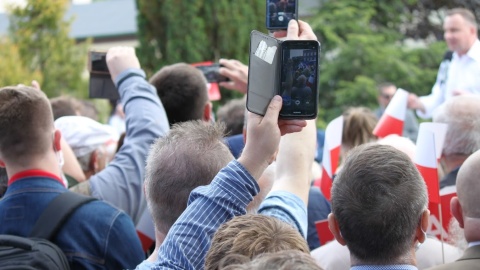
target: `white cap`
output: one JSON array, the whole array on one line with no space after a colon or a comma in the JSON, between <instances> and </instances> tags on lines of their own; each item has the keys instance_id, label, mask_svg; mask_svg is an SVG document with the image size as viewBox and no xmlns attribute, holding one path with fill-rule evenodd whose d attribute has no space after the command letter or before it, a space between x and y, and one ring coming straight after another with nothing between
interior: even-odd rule
<instances>
[{"instance_id":1,"label":"white cap","mask_svg":"<svg viewBox=\"0 0 480 270\"><path fill-rule=\"evenodd\" d=\"M107 125L102 124L92 119L81 116L65 116L57 119L55 122L55 128L61 131L62 135L73 151L76 157L85 156L103 145L107 145L111 143L115 143L118 141L119 137L115 129Z\"/></svg>"}]
</instances>

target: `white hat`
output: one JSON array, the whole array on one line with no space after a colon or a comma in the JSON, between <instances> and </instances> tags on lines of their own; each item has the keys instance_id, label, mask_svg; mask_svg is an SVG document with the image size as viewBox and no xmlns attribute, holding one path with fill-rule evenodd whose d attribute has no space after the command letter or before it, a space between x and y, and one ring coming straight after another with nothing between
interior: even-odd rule
<instances>
[{"instance_id":1,"label":"white hat","mask_svg":"<svg viewBox=\"0 0 480 270\"><path fill-rule=\"evenodd\" d=\"M72 149L76 157L84 156L95 150L102 145L107 145L113 142L115 143L118 141L119 137L115 129L107 125L104 125L92 119L81 116L65 116L57 119L55 122L55 128L60 130L63 136Z\"/></svg>"}]
</instances>

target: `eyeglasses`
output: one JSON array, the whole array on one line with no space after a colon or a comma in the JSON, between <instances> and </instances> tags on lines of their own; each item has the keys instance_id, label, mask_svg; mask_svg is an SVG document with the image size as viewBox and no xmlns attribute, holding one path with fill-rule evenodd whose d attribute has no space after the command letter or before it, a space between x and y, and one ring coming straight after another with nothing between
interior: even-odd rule
<instances>
[{"instance_id":1,"label":"eyeglasses","mask_svg":"<svg viewBox=\"0 0 480 270\"><path fill-rule=\"evenodd\" d=\"M390 100L393 96L394 95L382 94L381 93L381 97L385 99Z\"/></svg>"}]
</instances>

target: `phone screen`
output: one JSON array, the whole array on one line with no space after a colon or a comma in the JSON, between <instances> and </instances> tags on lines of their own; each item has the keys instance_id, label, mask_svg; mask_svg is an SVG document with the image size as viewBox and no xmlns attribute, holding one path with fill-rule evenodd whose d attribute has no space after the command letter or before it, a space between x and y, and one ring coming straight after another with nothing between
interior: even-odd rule
<instances>
[{"instance_id":1,"label":"phone screen","mask_svg":"<svg viewBox=\"0 0 480 270\"><path fill-rule=\"evenodd\" d=\"M283 48L281 74L281 82L279 94L283 99L283 105L279 116L286 117L309 117L313 118L317 115L318 77L318 65L319 43L316 41L286 41L282 44Z\"/></svg>"},{"instance_id":2,"label":"phone screen","mask_svg":"<svg viewBox=\"0 0 480 270\"><path fill-rule=\"evenodd\" d=\"M293 19L297 19L297 0L267 0L266 13L266 29L287 29L289 21Z\"/></svg>"}]
</instances>

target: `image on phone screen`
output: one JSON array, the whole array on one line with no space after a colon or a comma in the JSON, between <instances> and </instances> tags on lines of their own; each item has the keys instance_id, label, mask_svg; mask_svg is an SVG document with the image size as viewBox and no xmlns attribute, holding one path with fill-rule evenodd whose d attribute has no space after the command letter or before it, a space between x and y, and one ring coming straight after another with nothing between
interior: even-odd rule
<instances>
[{"instance_id":1,"label":"image on phone screen","mask_svg":"<svg viewBox=\"0 0 480 270\"><path fill-rule=\"evenodd\" d=\"M283 106L280 115L286 117L296 117L303 116L308 117L310 116L315 117L317 110L317 92L318 70L318 54L319 50L317 41L307 42L295 42L291 43L285 42L282 57L281 84L280 94L283 99Z\"/></svg>"},{"instance_id":2,"label":"image on phone screen","mask_svg":"<svg viewBox=\"0 0 480 270\"><path fill-rule=\"evenodd\" d=\"M289 21L292 19L297 19L297 0L267 0L266 15L266 29L287 29Z\"/></svg>"}]
</instances>

